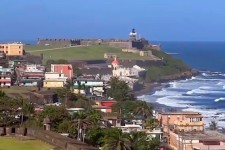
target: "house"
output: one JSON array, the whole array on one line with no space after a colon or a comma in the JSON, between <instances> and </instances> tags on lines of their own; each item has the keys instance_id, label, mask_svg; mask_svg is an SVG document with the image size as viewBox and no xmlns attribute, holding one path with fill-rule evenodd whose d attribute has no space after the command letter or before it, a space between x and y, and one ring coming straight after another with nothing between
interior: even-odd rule
<instances>
[{"instance_id":1,"label":"house","mask_svg":"<svg viewBox=\"0 0 225 150\"><path fill-rule=\"evenodd\" d=\"M72 89L74 93L78 93L80 92L82 94L89 94L89 93L93 95L102 96L104 91L104 81L102 80L89 79L83 78L75 78L77 79L73 79L73 84Z\"/></svg>"},{"instance_id":2,"label":"house","mask_svg":"<svg viewBox=\"0 0 225 150\"><path fill-rule=\"evenodd\" d=\"M5 53L7 57L8 56L20 56L24 55L23 44L19 43L12 43L8 44L0 44L0 51Z\"/></svg>"},{"instance_id":3,"label":"house","mask_svg":"<svg viewBox=\"0 0 225 150\"><path fill-rule=\"evenodd\" d=\"M68 112L72 115L77 112L81 112L86 110L83 108L66 108Z\"/></svg>"},{"instance_id":4,"label":"house","mask_svg":"<svg viewBox=\"0 0 225 150\"><path fill-rule=\"evenodd\" d=\"M96 105L95 105L91 107L102 112L109 113L113 112L112 111L112 106L117 103L117 101L111 100L95 100Z\"/></svg>"},{"instance_id":5,"label":"house","mask_svg":"<svg viewBox=\"0 0 225 150\"><path fill-rule=\"evenodd\" d=\"M59 73L63 74L67 77L68 77L69 80L72 79L73 75L73 68L71 64L51 64L51 72Z\"/></svg>"},{"instance_id":6,"label":"house","mask_svg":"<svg viewBox=\"0 0 225 150\"><path fill-rule=\"evenodd\" d=\"M65 85L68 78L69 77L66 77L63 73L47 72L45 74L45 80L43 82L43 87L48 88L55 88L64 87L64 85Z\"/></svg>"},{"instance_id":7,"label":"house","mask_svg":"<svg viewBox=\"0 0 225 150\"><path fill-rule=\"evenodd\" d=\"M10 60L9 63L9 67L11 68L15 68L20 66L23 65L27 64L27 61L25 60Z\"/></svg>"},{"instance_id":8,"label":"house","mask_svg":"<svg viewBox=\"0 0 225 150\"><path fill-rule=\"evenodd\" d=\"M0 86L3 87L10 87L12 83L12 74L13 70L10 68L4 68L0 66Z\"/></svg>"},{"instance_id":9,"label":"house","mask_svg":"<svg viewBox=\"0 0 225 150\"><path fill-rule=\"evenodd\" d=\"M21 86L38 86L39 84L39 87L41 83L44 78L44 73L45 67L40 65L32 64L24 64L26 65L21 65L15 69L17 76L17 84L19 84Z\"/></svg>"}]
</instances>

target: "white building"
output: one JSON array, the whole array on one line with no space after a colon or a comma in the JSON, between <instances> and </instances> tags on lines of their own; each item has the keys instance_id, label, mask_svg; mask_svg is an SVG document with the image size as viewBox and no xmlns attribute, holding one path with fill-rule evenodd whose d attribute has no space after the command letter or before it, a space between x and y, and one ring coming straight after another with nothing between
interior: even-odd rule
<instances>
[{"instance_id":1,"label":"white building","mask_svg":"<svg viewBox=\"0 0 225 150\"><path fill-rule=\"evenodd\" d=\"M140 68L140 67L136 65L131 68L125 68L118 64L120 63L118 61L116 57L112 63L112 69L113 69L112 71L113 77L117 77L121 80L125 81L131 89L135 89L135 87L138 87L138 79L139 75L141 72L145 72L146 70L144 68Z\"/></svg>"}]
</instances>

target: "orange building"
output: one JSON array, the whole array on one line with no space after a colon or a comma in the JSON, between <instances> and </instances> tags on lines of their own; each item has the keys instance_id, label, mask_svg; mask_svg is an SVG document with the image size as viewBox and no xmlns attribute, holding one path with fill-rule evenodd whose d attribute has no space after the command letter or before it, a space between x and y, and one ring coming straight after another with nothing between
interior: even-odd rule
<instances>
[{"instance_id":1,"label":"orange building","mask_svg":"<svg viewBox=\"0 0 225 150\"><path fill-rule=\"evenodd\" d=\"M181 148L180 140L183 141L180 139L180 135L183 135L184 138L184 134L190 135L188 134L193 134L197 135L205 133L204 132L204 126L203 117L200 113L194 112L169 112L167 113L158 113L157 118L160 122L163 128L163 130L166 136L167 142L173 149L177 150ZM190 145L190 143L186 143L186 146ZM187 148L183 149L186 150L190 150ZM196 143L200 141L198 140L197 140ZM192 150L194 149L189 149Z\"/></svg>"},{"instance_id":2,"label":"orange building","mask_svg":"<svg viewBox=\"0 0 225 150\"><path fill-rule=\"evenodd\" d=\"M3 52L8 56L22 56L24 53L23 48L23 44L19 43L12 43L8 44L0 44L0 51Z\"/></svg>"},{"instance_id":3,"label":"orange building","mask_svg":"<svg viewBox=\"0 0 225 150\"><path fill-rule=\"evenodd\" d=\"M196 131L200 132L204 131L204 126L203 117L200 113L194 112L171 112L167 113L159 113L157 117L158 120L160 121L165 132L168 131L168 128L179 131L183 132L187 132Z\"/></svg>"}]
</instances>

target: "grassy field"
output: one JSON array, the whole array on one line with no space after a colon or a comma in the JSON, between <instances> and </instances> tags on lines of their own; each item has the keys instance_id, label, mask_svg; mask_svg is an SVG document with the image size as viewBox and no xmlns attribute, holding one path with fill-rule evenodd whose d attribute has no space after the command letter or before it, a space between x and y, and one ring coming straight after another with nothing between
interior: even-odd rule
<instances>
[{"instance_id":1,"label":"grassy field","mask_svg":"<svg viewBox=\"0 0 225 150\"><path fill-rule=\"evenodd\" d=\"M6 137L0 137L0 150L52 150L54 147L45 143L42 142L38 140L22 140L14 138Z\"/></svg>"},{"instance_id":2,"label":"grassy field","mask_svg":"<svg viewBox=\"0 0 225 150\"><path fill-rule=\"evenodd\" d=\"M89 60L104 59L104 53L116 53L119 59L144 60L149 59L149 57L142 57L137 54L129 53L125 53L120 50L122 49L116 48L100 45L95 45L97 46L74 47L66 48L62 48L56 49L52 47L48 46L25 46L25 51L29 52L34 55L39 55L43 54L44 56L44 60L52 59L55 60L59 59L74 60Z\"/></svg>"},{"instance_id":3,"label":"grassy field","mask_svg":"<svg viewBox=\"0 0 225 150\"><path fill-rule=\"evenodd\" d=\"M33 90L37 90L37 87L23 87L13 86L9 88L0 88L0 90L4 91L6 94L16 93L19 94L31 92Z\"/></svg>"}]
</instances>

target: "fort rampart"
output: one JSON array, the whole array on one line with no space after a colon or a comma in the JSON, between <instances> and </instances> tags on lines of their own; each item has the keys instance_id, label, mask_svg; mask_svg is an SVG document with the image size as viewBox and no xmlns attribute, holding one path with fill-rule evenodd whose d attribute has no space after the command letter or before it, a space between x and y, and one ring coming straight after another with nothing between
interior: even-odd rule
<instances>
[{"instance_id":1,"label":"fort rampart","mask_svg":"<svg viewBox=\"0 0 225 150\"><path fill-rule=\"evenodd\" d=\"M90 146L82 142L66 137L54 132L41 130L26 128L5 127L0 127L0 136L26 136L38 139L42 141L57 147L63 150L97 150L97 148Z\"/></svg>"}]
</instances>

